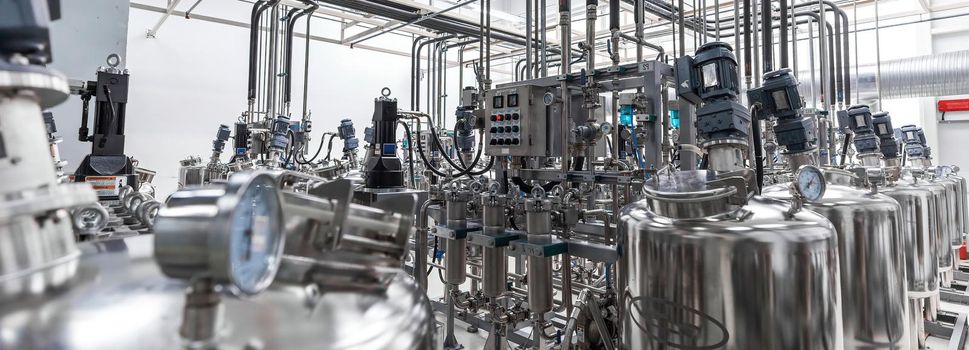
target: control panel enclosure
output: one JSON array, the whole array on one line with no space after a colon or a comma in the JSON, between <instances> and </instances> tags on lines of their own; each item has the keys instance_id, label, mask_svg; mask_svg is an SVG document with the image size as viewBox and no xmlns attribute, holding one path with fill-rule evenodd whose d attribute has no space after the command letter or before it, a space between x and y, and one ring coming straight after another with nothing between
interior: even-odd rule
<instances>
[{"instance_id":1,"label":"control panel enclosure","mask_svg":"<svg viewBox=\"0 0 969 350\"><path fill-rule=\"evenodd\" d=\"M529 85L498 88L488 92L486 96L485 135L485 154L491 156L547 156L548 108L543 99L547 89L541 86Z\"/></svg>"}]
</instances>

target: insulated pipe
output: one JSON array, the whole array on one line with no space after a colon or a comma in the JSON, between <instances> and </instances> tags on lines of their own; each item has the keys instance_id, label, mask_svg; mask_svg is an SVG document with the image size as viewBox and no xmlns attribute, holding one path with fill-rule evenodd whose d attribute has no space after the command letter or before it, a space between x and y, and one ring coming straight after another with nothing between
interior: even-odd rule
<instances>
[{"instance_id":1,"label":"insulated pipe","mask_svg":"<svg viewBox=\"0 0 969 350\"><path fill-rule=\"evenodd\" d=\"M315 2L309 1L307 3L308 7L301 11L295 8L291 9L287 15L288 20L286 44L286 48L287 56L285 65L286 79L286 86L284 92L284 103L288 106L291 101L292 79L292 52L294 32L296 21L300 18L314 12L319 7Z\"/></svg>"},{"instance_id":2,"label":"insulated pipe","mask_svg":"<svg viewBox=\"0 0 969 350\"><path fill-rule=\"evenodd\" d=\"M751 0L743 0L743 9L744 13L743 20L744 32L743 30L744 44L744 60L743 58L744 66L744 72L746 83L746 87L749 91L751 85L752 75L751 35L751 13L750 9L751 5Z\"/></svg>"},{"instance_id":3,"label":"insulated pipe","mask_svg":"<svg viewBox=\"0 0 969 350\"><path fill-rule=\"evenodd\" d=\"M763 31L762 36L763 73L769 72L774 70L773 63L773 34L771 0L761 0L761 19Z\"/></svg>"},{"instance_id":4,"label":"insulated pipe","mask_svg":"<svg viewBox=\"0 0 969 350\"><path fill-rule=\"evenodd\" d=\"M610 0L609 3L609 26L610 30L620 30L620 0Z\"/></svg>"},{"instance_id":5,"label":"insulated pipe","mask_svg":"<svg viewBox=\"0 0 969 350\"><path fill-rule=\"evenodd\" d=\"M790 15L787 0L779 0L780 10L780 29L779 34L780 68L789 68L788 47L788 30L789 28L788 19Z\"/></svg>"}]
</instances>

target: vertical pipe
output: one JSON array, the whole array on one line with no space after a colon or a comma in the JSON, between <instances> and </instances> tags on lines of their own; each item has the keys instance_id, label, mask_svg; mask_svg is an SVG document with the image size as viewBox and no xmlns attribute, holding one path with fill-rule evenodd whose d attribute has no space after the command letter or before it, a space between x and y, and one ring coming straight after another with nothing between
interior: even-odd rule
<instances>
[{"instance_id":1,"label":"vertical pipe","mask_svg":"<svg viewBox=\"0 0 969 350\"><path fill-rule=\"evenodd\" d=\"M532 27L533 29L533 20L532 16L533 10L532 8L533 0L525 0L526 9L525 10L525 29L526 45L525 56L526 62L525 75L525 79L531 80L533 77L532 73L533 63L533 44L532 40L533 34Z\"/></svg>"},{"instance_id":2,"label":"vertical pipe","mask_svg":"<svg viewBox=\"0 0 969 350\"><path fill-rule=\"evenodd\" d=\"M818 96L817 92L815 88L816 84L815 63L814 38L814 31L812 22L808 20L808 32L809 36L808 41L808 49L809 67L811 83L810 87L812 99L812 108L817 109Z\"/></svg>"},{"instance_id":3,"label":"vertical pipe","mask_svg":"<svg viewBox=\"0 0 969 350\"><path fill-rule=\"evenodd\" d=\"M847 16L842 10L841 14L843 31L842 29L843 55L843 69L842 73L845 92L845 106L851 106L851 93L850 58L849 53L850 49L849 38L849 25Z\"/></svg>"},{"instance_id":4,"label":"vertical pipe","mask_svg":"<svg viewBox=\"0 0 969 350\"><path fill-rule=\"evenodd\" d=\"M779 38L779 48L780 68L789 68L788 45L788 32L789 26L788 22L789 16L788 0L779 0L780 5Z\"/></svg>"},{"instance_id":5,"label":"vertical pipe","mask_svg":"<svg viewBox=\"0 0 969 350\"><path fill-rule=\"evenodd\" d=\"M874 0L875 19L875 23L876 65L876 82L877 94L878 108L880 111L883 107L882 102L882 87L881 83L880 54L880 32L879 9L879 0Z\"/></svg>"},{"instance_id":6,"label":"vertical pipe","mask_svg":"<svg viewBox=\"0 0 969 350\"><path fill-rule=\"evenodd\" d=\"M540 54L540 63L541 67L540 74L543 78L548 76L548 65L547 36L547 5L546 0L540 0L540 25L541 29L540 34L540 43L541 47Z\"/></svg>"},{"instance_id":7,"label":"vertical pipe","mask_svg":"<svg viewBox=\"0 0 969 350\"><path fill-rule=\"evenodd\" d=\"M834 55L834 70L833 74L835 78L835 88L836 94L835 99L838 103L839 109L844 109L844 77L842 74L842 50L843 46L840 40L842 36L842 30L847 30L847 28L843 29L841 27L841 21L839 20L838 13L834 12L834 31L832 40L830 41L835 49L831 50Z\"/></svg>"},{"instance_id":8,"label":"vertical pipe","mask_svg":"<svg viewBox=\"0 0 969 350\"><path fill-rule=\"evenodd\" d=\"M763 72L769 72L774 70L773 65L773 34L772 17L771 0L761 0L761 18L763 31L762 36L763 68Z\"/></svg>"},{"instance_id":9,"label":"vertical pipe","mask_svg":"<svg viewBox=\"0 0 969 350\"><path fill-rule=\"evenodd\" d=\"M855 66L855 85L858 86L859 69L858 64L858 36L857 13L857 0L853 0L853 21L855 48L854 46ZM860 87L856 92L856 100L860 103ZM904 163L904 156L903 161Z\"/></svg>"},{"instance_id":10,"label":"vertical pipe","mask_svg":"<svg viewBox=\"0 0 969 350\"><path fill-rule=\"evenodd\" d=\"M563 79L560 84L561 98L562 98L560 130L561 144L561 169L563 173L567 173L569 169L569 148L568 139L570 122L571 102L571 94L569 90L567 81ZM571 18L571 0L559 0L559 7L560 23L559 21L561 48L562 49L561 58L561 71L563 75L571 73L569 67L571 59L571 36L570 32Z\"/></svg>"},{"instance_id":11,"label":"vertical pipe","mask_svg":"<svg viewBox=\"0 0 969 350\"><path fill-rule=\"evenodd\" d=\"M819 47L820 75L821 103L822 109L826 111L829 110L830 101L828 98L828 79L827 75L828 67L827 61L826 34L825 26L826 20L826 11L822 0L818 0L819 12L818 28L819 33L818 35Z\"/></svg>"},{"instance_id":12,"label":"vertical pipe","mask_svg":"<svg viewBox=\"0 0 969 350\"><path fill-rule=\"evenodd\" d=\"M753 28L752 29L752 44L753 62L754 68L753 72L754 76L754 86L759 87L762 82L761 75L762 77L761 62L762 55L761 50L762 44L759 37L760 35L760 16L759 1L770 1L768 0L753 0L752 9L753 14L752 21Z\"/></svg>"},{"instance_id":13,"label":"vertical pipe","mask_svg":"<svg viewBox=\"0 0 969 350\"><path fill-rule=\"evenodd\" d=\"M634 0L634 12L635 32L635 36L637 40L636 58L637 62L643 62L643 45L639 44L643 41L644 35L644 7L643 0ZM641 92L643 87L639 87L637 90Z\"/></svg>"},{"instance_id":14,"label":"vertical pipe","mask_svg":"<svg viewBox=\"0 0 969 350\"><path fill-rule=\"evenodd\" d=\"M752 33L751 24L751 0L743 0L743 43L744 55L743 53L744 73L746 84L746 89L749 90L751 86L752 78L752 71L751 38Z\"/></svg>"},{"instance_id":15,"label":"vertical pipe","mask_svg":"<svg viewBox=\"0 0 969 350\"><path fill-rule=\"evenodd\" d=\"M715 28L715 40L719 42L720 40L720 25L719 27L720 19L720 5L719 0L715 0L714 2L715 8L714 13L715 11L715 16L714 20L717 25ZM705 24L704 22L704 26L705 28ZM738 27L734 27L735 29Z\"/></svg>"},{"instance_id":16,"label":"vertical pipe","mask_svg":"<svg viewBox=\"0 0 969 350\"><path fill-rule=\"evenodd\" d=\"M678 0L678 15L679 39L679 56L686 55L685 44L686 39L685 34L685 19L684 8L685 10L684 0Z\"/></svg>"},{"instance_id":17,"label":"vertical pipe","mask_svg":"<svg viewBox=\"0 0 969 350\"><path fill-rule=\"evenodd\" d=\"M310 44L311 38L311 23L313 16L311 15L307 17L306 23L306 27L304 67L303 87L302 114L304 118L308 115L308 91L309 69Z\"/></svg>"},{"instance_id":18,"label":"vertical pipe","mask_svg":"<svg viewBox=\"0 0 969 350\"><path fill-rule=\"evenodd\" d=\"M791 35L791 47L792 51L791 60L792 68L793 72L798 73L798 44L797 21L794 15L794 10L793 6L791 6L787 15L790 17L791 29L790 27Z\"/></svg>"}]
</instances>

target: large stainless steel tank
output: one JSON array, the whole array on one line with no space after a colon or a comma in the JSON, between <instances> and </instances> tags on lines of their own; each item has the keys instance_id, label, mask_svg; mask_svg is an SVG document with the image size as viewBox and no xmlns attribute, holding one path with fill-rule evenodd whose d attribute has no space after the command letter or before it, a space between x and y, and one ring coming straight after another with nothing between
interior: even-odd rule
<instances>
[{"instance_id":1,"label":"large stainless steel tank","mask_svg":"<svg viewBox=\"0 0 969 350\"><path fill-rule=\"evenodd\" d=\"M906 286L904 242L904 231L901 226L901 210L898 202L888 196L856 188L850 186L852 174L843 171L830 169L825 172L828 182L827 191L822 199L813 203L806 203L805 207L815 211L831 221L837 231L837 246L839 254L843 308L844 335L845 349L895 349L908 347L910 343ZM764 196L779 199L790 200L791 196L788 185L780 184L763 189Z\"/></svg>"},{"instance_id":2,"label":"large stainless steel tank","mask_svg":"<svg viewBox=\"0 0 969 350\"><path fill-rule=\"evenodd\" d=\"M955 224L956 218L956 213L954 212L955 202L953 194L949 190L941 179L930 176L919 175L925 177L926 183L926 187L931 190L938 209L938 212L933 229L935 233L941 278L941 282L943 286L947 286L951 280L954 266L951 239L953 230L957 228Z\"/></svg>"},{"instance_id":3,"label":"large stainless steel tank","mask_svg":"<svg viewBox=\"0 0 969 350\"><path fill-rule=\"evenodd\" d=\"M946 211L950 213L949 219L945 222L948 227L948 240L951 250L951 258L957 261L956 257L958 253L958 249L962 246L963 242L962 233L962 224L960 220L964 217L960 213L961 205L959 198L961 195L960 184L958 180L950 177L942 177L937 181L944 186L946 190Z\"/></svg>"},{"instance_id":4,"label":"large stainless steel tank","mask_svg":"<svg viewBox=\"0 0 969 350\"><path fill-rule=\"evenodd\" d=\"M936 321L937 303L939 292L939 252L935 229L938 224L939 207L936 202L935 195L926 183L910 176L904 176L882 188L881 192L896 200L901 208L902 227L905 231L904 251L906 256L906 274L908 283L910 335L912 349L925 348L927 335L924 329L924 321Z\"/></svg>"},{"instance_id":5,"label":"large stainless steel tank","mask_svg":"<svg viewBox=\"0 0 969 350\"><path fill-rule=\"evenodd\" d=\"M929 185L923 181L919 181L911 177L902 177L897 182L881 189L882 193L894 199L899 203L901 210L902 227L905 233L904 240L904 251L906 255L906 273L908 284L909 298L925 298L938 293L939 281L939 252L937 248L935 228L938 224L939 212L934 194Z\"/></svg>"},{"instance_id":6,"label":"large stainless steel tank","mask_svg":"<svg viewBox=\"0 0 969 350\"><path fill-rule=\"evenodd\" d=\"M179 332L187 283L163 276L152 257L153 237L143 236L125 239L81 244L82 257L62 263L76 265L76 273L70 277L70 287L44 289L37 272L0 279L0 291L27 281L35 281L34 294L0 300L0 349L179 349L185 346ZM239 349L427 349L433 320L427 299L411 278L399 272L386 275L387 287L383 293L335 292L300 286L274 286L255 297L247 298L223 297L224 319L218 338L220 348Z\"/></svg>"},{"instance_id":7,"label":"large stainless steel tank","mask_svg":"<svg viewBox=\"0 0 969 350\"><path fill-rule=\"evenodd\" d=\"M834 230L830 223L818 214L805 210L789 215L790 205L786 202L754 196L741 206L729 204L732 188L710 188L706 183L714 177L705 170L658 176L660 184L646 194L647 198L623 208L619 230L619 277L624 280L623 304L627 314L623 317L623 343L630 349L842 349L841 304L837 250Z\"/></svg>"}]
</instances>

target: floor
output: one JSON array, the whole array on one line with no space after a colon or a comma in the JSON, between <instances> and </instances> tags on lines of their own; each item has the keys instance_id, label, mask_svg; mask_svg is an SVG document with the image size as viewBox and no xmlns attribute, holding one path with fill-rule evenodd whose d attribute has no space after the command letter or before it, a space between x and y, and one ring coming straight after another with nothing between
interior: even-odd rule
<instances>
[{"instance_id":1,"label":"floor","mask_svg":"<svg viewBox=\"0 0 969 350\"><path fill-rule=\"evenodd\" d=\"M488 335L486 331L480 330L474 333L467 332L467 325L459 320L455 321L455 336L464 349L471 350L479 350L484 348L485 342ZM428 296L434 300L440 300L443 295L444 286L440 279L433 272L428 281ZM928 345L930 350L948 350L948 340L939 338L929 338ZM969 313L969 305L965 305L942 302L942 309L950 312ZM439 346L443 343L446 318L444 314L438 313L436 316L439 323L439 331L437 337L437 341ZM466 290L470 289L470 282L462 286L462 290ZM512 345L512 349L516 348Z\"/></svg>"}]
</instances>

